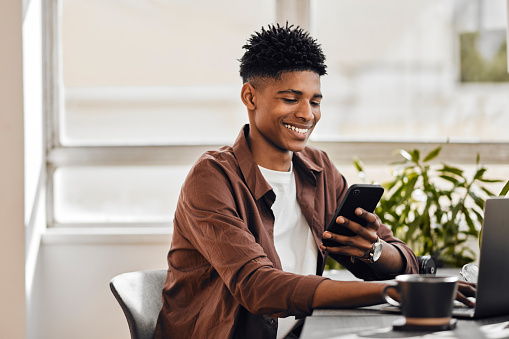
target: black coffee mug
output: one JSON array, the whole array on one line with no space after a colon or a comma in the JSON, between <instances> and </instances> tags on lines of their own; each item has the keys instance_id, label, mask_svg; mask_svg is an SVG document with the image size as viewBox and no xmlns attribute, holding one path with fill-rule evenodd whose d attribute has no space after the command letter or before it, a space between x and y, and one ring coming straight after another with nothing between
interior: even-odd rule
<instances>
[{"instance_id":1,"label":"black coffee mug","mask_svg":"<svg viewBox=\"0 0 509 339\"><path fill-rule=\"evenodd\" d=\"M397 285L386 286L383 291L384 298L392 305L400 307L408 325L427 326L445 325L449 323L451 319L453 304L456 296L458 285L458 277L452 276L439 276L427 274L413 275L401 275L396 277ZM387 294L391 289L398 293L401 302L396 301Z\"/></svg>"}]
</instances>

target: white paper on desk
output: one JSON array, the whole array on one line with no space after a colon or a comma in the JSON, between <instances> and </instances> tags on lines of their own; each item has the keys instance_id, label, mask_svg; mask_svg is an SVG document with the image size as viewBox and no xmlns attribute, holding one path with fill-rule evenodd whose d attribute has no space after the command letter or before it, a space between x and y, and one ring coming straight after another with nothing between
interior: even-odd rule
<instances>
[{"instance_id":1,"label":"white paper on desk","mask_svg":"<svg viewBox=\"0 0 509 339\"><path fill-rule=\"evenodd\" d=\"M392 327L388 327L379 329L376 330L366 331L356 334L351 334L341 335L333 337L327 339L359 339L363 338L376 339L385 339L390 338L386 335L392 331ZM441 331L439 332L423 334L422 336L413 336L412 334L412 339L461 339L456 337L454 331Z\"/></svg>"},{"instance_id":2,"label":"white paper on desk","mask_svg":"<svg viewBox=\"0 0 509 339\"><path fill-rule=\"evenodd\" d=\"M496 339L509 338L509 321L507 322L500 323L494 324L481 326L480 329L488 339Z\"/></svg>"}]
</instances>

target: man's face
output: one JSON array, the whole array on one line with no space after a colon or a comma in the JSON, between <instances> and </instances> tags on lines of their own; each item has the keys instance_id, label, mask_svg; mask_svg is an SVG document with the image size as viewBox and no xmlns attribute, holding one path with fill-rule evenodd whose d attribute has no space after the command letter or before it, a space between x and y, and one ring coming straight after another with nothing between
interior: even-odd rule
<instances>
[{"instance_id":1,"label":"man's face","mask_svg":"<svg viewBox=\"0 0 509 339\"><path fill-rule=\"evenodd\" d=\"M258 147L263 147L270 155L279 152L297 152L302 150L306 145L310 135L321 116L320 107L322 96L320 89L320 78L317 73L310 71L284 72L279 80L267 79L255 84L255 93L254 102L256 107L250 114L251 133L250 134L251 142L256 142Z\"/></svg>"}]
</instances>

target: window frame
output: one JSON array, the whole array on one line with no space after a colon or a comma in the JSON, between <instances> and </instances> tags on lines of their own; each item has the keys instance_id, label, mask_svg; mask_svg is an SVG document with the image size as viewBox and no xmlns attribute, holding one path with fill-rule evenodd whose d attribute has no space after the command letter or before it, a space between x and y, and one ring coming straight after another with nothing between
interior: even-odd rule
<instances>
[{"instance_id":1,"label":"window frame","mask_svg":"<svg viewBox=\"0 0 509 339\"><path fill-rule=\"evenodd\" d=\"M46 143L46 171L45 182L47 227L52 228L91 228L98 229L125 228L127 233L139 234L133 228L145 229L150 233L159 234L161 228L166 229L172 227L171 223L131 223L57 224L54 215L54 171L61 166L128 166L147 165L151 166L170 165L191 165L204 151L224 146L215 144L143 146L63 146L60 142L60 117L64 107L60 44L61 40L61 0L43 0L43 43L44 113L46 117L45 133ZM442 156L452 163L463 164L473 164L472 154L481 153L483 164L509 164L509 142L451 142L440 140L434 142L412 141L344 141L310 141L310 144L326 151L336 165L351 164L354 157L359 157L366 164L387 164L397 159L394 150L418 148L425 152L439 146L443 146ZM290 18L305 28L312 26L311 18L312 0L276 0L276 18L280 22Z\"/></svg>"}]
</instances>

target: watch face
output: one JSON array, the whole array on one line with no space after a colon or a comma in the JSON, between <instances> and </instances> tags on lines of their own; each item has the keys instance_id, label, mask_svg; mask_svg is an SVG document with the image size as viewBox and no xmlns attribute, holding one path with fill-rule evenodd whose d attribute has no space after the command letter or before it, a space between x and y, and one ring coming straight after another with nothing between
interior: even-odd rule
<instances>
[{"instance_id":1,"label":"watch face","mask_svg":"<svg viewBox=\"0 0 509 339\"><path fill-rule=\"evenodd\" d=\"M373 256L372 258L373 262L376 262L380 257L382 253L382 244L381 242L376 244L375 243L375 247L373 252Z\"/></svg>"}]
</instances>

